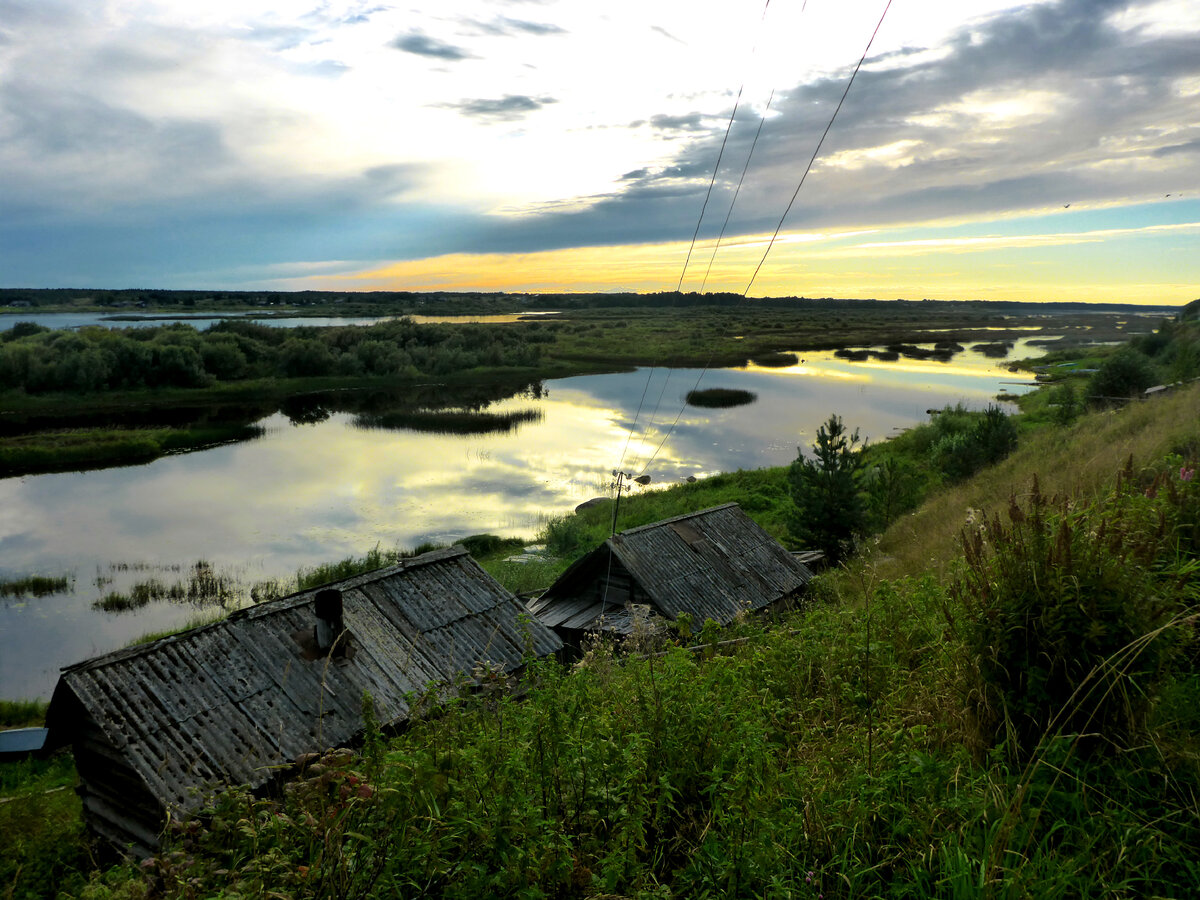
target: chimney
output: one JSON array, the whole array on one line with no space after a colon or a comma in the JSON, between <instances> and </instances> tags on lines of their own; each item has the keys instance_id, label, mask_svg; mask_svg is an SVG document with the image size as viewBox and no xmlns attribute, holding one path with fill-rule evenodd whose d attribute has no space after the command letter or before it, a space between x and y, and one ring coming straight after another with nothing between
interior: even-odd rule
<instances>
[{"instance_id":1,"label":"chimney","mask_svg":"<svg viewBox=\"0 0 1200 900\"><path fill-rule=\"evenodd\" d=\"M315 594L315 613L316 617L315 638L317 649L323 655L328 655L338 639L344 631L342 593L334 589L322 589Z\"/></svg>"}]
</instances>

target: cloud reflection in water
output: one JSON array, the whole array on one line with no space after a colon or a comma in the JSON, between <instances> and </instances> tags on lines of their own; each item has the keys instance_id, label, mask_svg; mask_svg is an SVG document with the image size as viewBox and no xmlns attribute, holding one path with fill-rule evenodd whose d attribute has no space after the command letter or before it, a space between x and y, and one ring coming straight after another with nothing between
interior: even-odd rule
<instances>
[{"instance_id":1,"label":"cloud reflection in water","mask_svg":"<svg viewBox=\"0 0 1200 900\"><path fill-rule=\"evenodd\" d=\"M727 470L786 464L811 443L819 424L835 412L872 441L927 418L926 409L960 401L983 407L1009 377L992 362L967 351L950 363L911 361L854 363L824 353L802 352L804 362L791 367L712 370L704 373L700 386L750 390L759 396L753 404L721 410L684 406L683 397L698 383L699 370L655 370L554 380L543 398L516 397L487 407L497 415L536 406L544 417L498 433L454 435L353 427L351 414L334 414L320 422L293 426L284 415L271 416L260 439L166 458L141 466L0 480L0 578L34 574L75 574L75 594L0 605L0 691L5 697L48 696L60 666L116 648L140 633L179 624L195 611L155 603L134 615L114 616L90 609L101 592L94 577L114 563L179 564L185 569L201 559L250 581L292 576L297 569L381 549L455 539L482 532L533 537L546 517L567 512L580 502L605 493L613 467L653 476L655 486Z\"/></svg>"}]
</instances>

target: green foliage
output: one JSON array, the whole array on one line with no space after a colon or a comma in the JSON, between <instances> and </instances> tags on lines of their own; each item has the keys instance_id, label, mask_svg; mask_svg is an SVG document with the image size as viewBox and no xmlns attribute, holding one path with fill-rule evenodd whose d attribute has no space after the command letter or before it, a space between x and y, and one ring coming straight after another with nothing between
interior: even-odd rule
<instances>
[{"instance_id":1,"label":"green foliage","mask_svg":"<svg viewBox=\"0 0 1200 900\"><path fill-rule=\"evenodd\" d=\"M1042 496L1035 478L1027 507L1010 500L1007 524L994 515L963 535L965 570L953 593L963 608L960 629L971 671L964 688L983 745L1006 739L1019 758L1028 758L1048 733L1098 735L1105 748L1124 750L1138 738L1175 654L1180 629L1166 629L1200 600L1200 589L1189 575L1198 569L1195 538L1200 489L1178 473L1162 472L1147 486L1138 483L1128 468L1111 496L1091 506Z\"/></svg>"},{"instance_id":2,"label":"green foliage","mask_svg":"<svg viewBox=\"0 0 1200 900\"><path fill-rule=\"evenodd\" d=\"M1010 418L1002 409L993 404L981 413L965 411L961 406L952 410L948 408L934 418L934 426L937 436L930 449L933 465L952 481L962 480L988 465L992 465L1007 456L1017 446L1017 430Z\"/></svg>"},{"instance_id":3,"label":"green foliage","mask_svg":"<svg viewBox=\"0 0 1200 900\"><path fill-rule=\"evenodd\" d=\"M1081 412L1081 406L1073 384L1067 380L1051 388L1049 402L1053 409L1052 418L1055 423L1063 426L1072 424Z\"/></svg>"},{"instance_id":4,"label":"green foliage","mask_svg":"<svg viewBox=\"0 0 1200 900\"><path fill-rule=\"evenodd\" d=\"M915 508L922 498L922 489L928 479L922 476L919 463L900 453L880 452L865 458L863 469L863 482L866 488L869 526L877 531L882 531L901 514Z\"/></svg>"},{"instance_id":5,"label":"green foliage","mask_svg":"<svg viewBox=\"0 0 1200 900\"><path fill-rule=\"evenodd\" d=\"M297 590L305 590L396 564L405 555L397 550L382 550L377 544L362 557L350 557L337 562L302 569L297 572Z\"/></svg>"},{"instance_id":6,"label":"green foliage","mask_svg":"<svg viewBox=\"0 0 1200 900\"><path fill-rule=\"evenodd\" d=\"M280 329L237 320L224 320L202 333L185 324L123 330L92 327L64 333L37 327L16 327L5 334L0 346L0 383L8 390L23 390L28 393L67 392L87 393L148 388L197 388L254 378L310 378L328 376L412 377L424 374L445 375L481 367L531 367L539 361L542 343L553 340L553 333L483 325L459 326L420 326L405 319L366 326Z\"/></svg>"},{"instance_id":7,"label":"green foliage","mask_svg":"<svg viewBox=\"0 0 1200 900\"><path fill-rule=\"evenodd\" d=\"M750 404L757 400L757 395L750 391L724 388L690 390L686 396L686 401L689 405L706 408L727 408Z\"/></svg>"},{"instance_id":8,"label":"green foliage","mask_svg":"<svg viewBox=\"0 0 1200 900\"><path fill-rule=\"evenodd\" d=\"M1089 402L1101 406L1130 399L1157 383L1158 377L1153 364L1145 355L1130 347L1123 347L1105 360L1089 381L1088 392Z\"/></svg>"},{"instance_id":9,"label":"green foliage","mask_svg":"<svg viewBox=\"0 0 1200 900\"><path fill-rule=\"evenodd\" d=\"M478 560L485 557L518 552L524 548L524 541L518 538L505 538L492 534L478 534L464 538L456 543L465 547L472 556Z\"/></svg>"},{"instance_id":10,"label":"green foliage","mask_svg":"<svg viewBox=\"0 0 1200 900\"><path fill-rule=\"evenodd\" d=\"M33 760L0 764L0 870L0 895L13 900L36 900L65 891L72 892L82 887L92 863L82 818L80 800L73 790L75 773L70 755L58 755L47 760Z\"/></svg>"},{"instance_id":11,"label":"green foliage","mask_svg":"<svg viewBox=\"0 0 1200 900\"><path fill-rule=\"evenodd\" d=\"M47 704L41 701L24 701L0 700L0 727L9 728L40 726L44 720Z\"/></svg>"},{"instance_id":12,"label":"green foliage","mask_svg":"<svg viewBox=\"0 0 1200 900\"><path fill-rule=\"evenodd\" d=\"M831 415L830 419L818 428L811 461L801 454L791 466L788 475L795 512L789 523L791 533L803 543L823 551L831 564L835 564L851 551L856 537L865 527L867 518L860 475L861 460L858 431L848 434L839 416Z\"/></svg>"}]
</instances>

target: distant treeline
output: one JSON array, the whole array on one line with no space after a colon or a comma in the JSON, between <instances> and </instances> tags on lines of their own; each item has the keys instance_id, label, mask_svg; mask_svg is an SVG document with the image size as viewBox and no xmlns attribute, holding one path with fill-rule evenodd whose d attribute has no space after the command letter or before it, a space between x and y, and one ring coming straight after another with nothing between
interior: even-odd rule
<instances>
[{"instance_id":1,"label":"distant treeline","mask_svg":"<svg viewBox=\"0 0 1200 900\"><path fill-rule=\"evenodd\" d=\"M1126 304L1034 303L963 300L886 300L855 298L803 297L746 298L733 292L569 293L438 292L384 291L226 291L134 289L76 289L0 288L0 307L60 309L69 307L150 310L260 309L275 307L316 311L341 307L344 312L363 309L392 313L501 313L525 310L569 310L619 308L735 307L745 304L761 309L866 309L882 307L894 310L897 304L920 310L972 309L998 315L1017 312L1094 311L1137 308Z\"/></svg>"},{"instance_id":2,"label":"distant treeline","mask_svg":"<svg viewBox=\"0 0 1200 900\"><path fill-rule=\"evenodd\" d=\"M186 324L131 329L83 328L75 331L53 330L25 322L0 335L0 389L22 389L27 392L124 390L160 387L207 387L216 383L251 379L332 376L439 376L481 367L532 367L538 364L543 344L554 340L553 329L532 322L528 327L418 325L405 318L367 326L277 328L248 322L226 320L201 332Z\"/></svg>"}]
</instances>

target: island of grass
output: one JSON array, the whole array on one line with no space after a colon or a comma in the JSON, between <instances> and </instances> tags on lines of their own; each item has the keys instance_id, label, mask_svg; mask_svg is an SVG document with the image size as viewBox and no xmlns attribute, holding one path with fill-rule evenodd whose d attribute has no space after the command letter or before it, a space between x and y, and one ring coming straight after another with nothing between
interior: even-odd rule
<instances>
[{"instance_id":1,"label":"island of grass","mask_svg":"<svg viewBox=\"0 0 1200 900\"><path fill-rule=\"evenodd\" d=\"M690 390L686 396L686 401L689 405L706 408L728 408L751 404L757 400L757 396L754 392L738 389L720 388Z\"/></svg>"}]
</instances>

